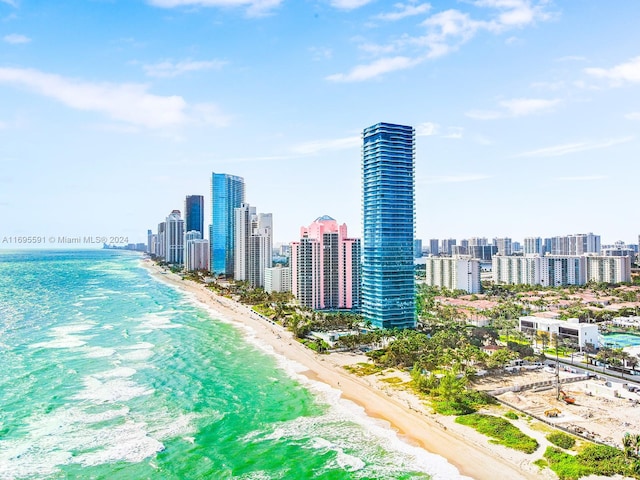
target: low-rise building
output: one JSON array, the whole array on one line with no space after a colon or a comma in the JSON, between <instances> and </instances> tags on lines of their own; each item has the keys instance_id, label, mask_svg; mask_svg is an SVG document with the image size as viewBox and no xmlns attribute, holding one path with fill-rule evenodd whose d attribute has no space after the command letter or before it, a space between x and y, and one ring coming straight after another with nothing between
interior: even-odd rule
<instances>
[{"instance_id":1,"label":"low-rise building","mask_svg":"<svg viewBox=\"0 0 640 480\"><path fill-rule=\"evenodd\" d=\"M556 319L550 319L531 316L519 317L519 330L524 333L534 334L544 333L548 334L551 343L556 335L559 340L565 340L577 346L581 349L590 344L595 347L599 347L599 335L598 326L593 324L579 323L579 319L569 319L565 321Z\"/></svg>"}]
</instances>

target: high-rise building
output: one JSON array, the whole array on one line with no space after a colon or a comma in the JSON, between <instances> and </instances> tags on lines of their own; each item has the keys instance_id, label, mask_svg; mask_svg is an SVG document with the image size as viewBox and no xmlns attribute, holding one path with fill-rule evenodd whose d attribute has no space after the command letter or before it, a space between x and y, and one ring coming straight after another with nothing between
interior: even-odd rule
<instances>
[{"instance_id":1,"label":"high-rise building","mask_svg":"<svg viewBox=\"0 0 640 480\"><path fill-rule=\"evenodd\" d=\"M414 258L421 258L423 254L422 253L422 240L420 239L415 239L414 242Z\"/></svg>"},{"instance_id":2,"label":"high-rise building","mask_svg":"<svg viewBox=\"0 0 640 480\"><path fill-rule=\"evenodd\" d=\"M541 266L540 277L542 285L554 287L572 285L582 285L586 283L586 279L585 256L555 255L545 255L541 260Z\"/></svg>"},{"instance_id":3,"label":"high-rise building","mask_svg":"<svg viewBox=\"0 0 640 480\"><path fill-rule=\"evenodd\" d=\"M204 196L200 195L187 195L185 201L185 232L196 231L202 233L200 238L204 238L205 233L204 230Z\"/></svg>"},{"instance_id":4,"label":"high-rise building","mask_svg":"<svg viewBox=\"0 0 640 480\"><path fill-rule=\"evenodd\" d=\"M538 285L542 284L541 273L543 257L538 254L531 254L523 256L505 256L497 255L492 257L492 277L495 284L517 284Z\"/></svg>"},{"instance_id":5,"label":"high-rise building","mask_svg":"<svg viewBox=\"0 0 640 480\"><path fill-rule=\"evenodd\" d=\"M210 250L209 245L209 241L205 239L195 238L186 241L185 252L185 269L188 271L192 271L199 270L206 271L210 270L209 257Z\"/></svg>"},{"instance_id":6,"label":"high-rise building","mask_svg":"<svg viewBox=\"0 0 640 480\"><path fill-rule=\"evenodd\" d=\"M631 282L631 256L608 256L586 255L586 281L612 283Z\"/></svg>"},{"instance_id":7,"label":"high-rise building","mask_svg":"<svg viewBox=\"0 0 640 480\"><path fill-rule=\"evenodd\" d=\"M430 239L429 244L430 245L429 250L430 255L435 256L439 255L439 239Z\"/></svg>"},{"instance_id":8,"label":"high-rise building","mask_svg":"<svg viewBox=\"0 0 640 480\"><path fill-rule=\"evenodd\" d=\"M510 256L512 253L512 239L508 237L502 238L494 238L493 243L497 248L497 255Z\"/></svg>"},{"instance_id":9,"label":"high-rise building","mask_svg":"<svg viewBox=\"0 0 640 480\"><path fill-rule=\"evenodd\" d=\"M493 256L497 253L497 247L494 245L470 245L467 252L472 258L479 259L485 261L491 261Z\"/></svg>"},{"instance_id":10,"label":"high-rise building","mask_svg":"<svg viewBox=\"0 0 640 480\"><path fill-rule=\"evenodd\" d=\"M211 193L212 203L212 223L210 231L211 257L211 270L215 275L233 276L235 243L234 232L234 210L242 205L245 200L245 185L242 177L225 174L212 173Z\"/></svg>"},{"instance_id":11,"label":"high-rise building","mask_svg":"<svg viewBox=\"0 0 640 480\"><path fill-rule=\"evenodd\" d=\"M186 271L197 270L201 268L192 268L193 261L190 257L192 251L189 247L191 242L195 240L201 240L203 235L198 231L192 230L185 233L184 258L184 263ZM207 264L209 255L207 253ZM201 246L197 248L202 248Z\"/></svg>"},{"instance_id":12,"label":"high-rise building","mask_svg":"<svg viewBox=\"0 0 640 480\"><path fill-rule=\"evenodd\" d=\"M182 265L184 262L184 221L179 210L173 210L169 216L167 216L165 223L165 261L170 264Z\"/></svg>"},{"instance_id":13,"label":"high-rise building","mask_svg":"<svg viewBox=\"0 0 640 480\"><path fill-rule=\"evenodd\" d=\"M453 250L453 246L457 245L456 244L456 239L443 239L441 245L440 252L445 255L452 255Z\"/></svg>"},{"instance_id":14,"label":"high-rise building","mask_svg":"<svg viewBox=\"0 0 640 480\"><path fill-rule=\"evenodd\" d=\"M360 239L348 238L346 224L340 225L332 218L326 215L316 219L309 227L302 227L300 241L291 243L291 291L302 305L315 309L326 309L335 310L340 309L359 310L361 301L361 254Z\"/></svg>"},{"instance_id":15,"label":"high-rise building","mask_svg":"<svg viewBox=\"0 0 640 480\"><path fill-rule=\"evenodd\" d=\"M468 245L471 246L487 246L488 244L488 239L485 237L472 237L468 239Z\"/></svg>"},{"instance_id":16,"label":"high-rise building","mask_svg":"<svg viewBox=\"0 0 640 480\"><path fill-rule=\"evenodd\" d=\"M234 211L235 218L234 227L235 243L234 266L234 280L248 281L251 287L264 287L265 275L265 269L272 267L273 250L272 231L272 214L256 214L256 208L244 203Z\"/></svg>"},{"instance_id":17,"label":"high-rise building","mask_svg":"<svg viewBox=\"0 0 640 480\"><path fill-rule=\"evenodd\" d=\"M452 290L463 290L469 293L479 293L482 291L481 282L481 274L480 261L476 259L472 259L468 256L455 256L451 257L429 257L425 258L425 285L443 287Z\"/></svg>"},{"instance_id":18,"label":"high-rise building","mask_svg":"<svg viewBox=\"0 0 640 480\"><path fill-rule=\"evenodd\" d=\"M277 266L265 269L265 284L264 289L266 293L279 292L290 292L292 287L291 280L291 267L284 267L281 265L277 265Z\"/></svg>"},{"instance_id":19,"label":"high-rise building","mask_svg":"<svg viewBox=\"0 0 640 480\"><path fill-rule=\"evenodd\" d=\"M362 311L365 321L370 321L373 326L384 328L413 328L416 324L415 289L415 278L413 256L413 244L415 229L415 132L412 126L379 123L363 130L362 168L363 182L363 219L364 247L362 271Z\"/></svg>"},{"instance_id":20,"label":"high-rise building","mask_svg":"<svg viewBox=\"0 0 640 480\"><path fill-rule=\"evenodd\" d=\"M153 253L154 248L153 245L153 234L152 230L149 229L147 232L147 241L146 252L150 254Z\"/></svg>"},{"instance_id":21,"label":"high-rise building","mask_svg":"<svg viewBox=\"0 0 640 480\"><path fill-rule=\"evenodd\" d=\"M158 224L157 235L157 242L156 255L160 258L164 259L166 256L166 238L165 234L166 226L166 222L162 222Z\"/></svg>"},{"instance_id":22,"label":"high-rise building","mask_svg":"<svg viewBox=\"0 0 640 480\"><path fill-rule=\"evenodd\" d=\"M540 255L544 255L545 251L544 247L544 243L541 237L526 237L524 240L524 255L531 255L535 254Z\"/></svg>"}]
</instances>

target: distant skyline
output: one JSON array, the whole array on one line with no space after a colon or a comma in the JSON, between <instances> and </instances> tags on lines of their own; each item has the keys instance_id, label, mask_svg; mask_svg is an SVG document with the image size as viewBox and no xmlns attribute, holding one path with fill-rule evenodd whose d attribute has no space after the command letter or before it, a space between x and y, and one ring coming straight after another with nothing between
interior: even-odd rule
<instances>
[{"instance_id":1,"label":"distant skyline","mask_svg":"<svg viewBox=\"0 0 640 480\"><path fill-rule=\"evenodd\" d=\"M211 216L210 183L212 171L244 177L247 203L273 215L274 243L296 241L300 227L325 214L341 219L354 237L362 237L361 135L363 128L382 121L416 128L416 238L441 238L553 236L594 232L607 244L620 240L637 244L640 225L636 220L640 115L640 3L617 1L484 0L384 2L380 0L135 0L34 2L27 0L0 0L0 214L4 217L0 236L125 236L133 243L146 241L147 228L154 229L173 209L183 210L186 195L205 196L205 237Z\"/></svg>"}]
</instances>

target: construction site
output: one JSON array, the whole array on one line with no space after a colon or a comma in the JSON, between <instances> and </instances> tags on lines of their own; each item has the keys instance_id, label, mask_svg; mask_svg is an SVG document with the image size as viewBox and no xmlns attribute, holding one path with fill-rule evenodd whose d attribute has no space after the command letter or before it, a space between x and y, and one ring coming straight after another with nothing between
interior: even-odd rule
<instances>
[{"instance_id":1,"label":"construction site","mask_svg":"<svg viewBox=\"0 0 640 480\"><path fill-rule=\"evenodd\" d=\"M555 372L548 369L524 370L495 376L479 378L474 383L474 388L489 392L502 402L518 410L547 423L596 442L618 447L622 447L622 439L625 433L640 433L640 396L633 383L626 383L622 380L616 382L600 379L595 375L576 370Z\"/></svg>"}]
</instances>

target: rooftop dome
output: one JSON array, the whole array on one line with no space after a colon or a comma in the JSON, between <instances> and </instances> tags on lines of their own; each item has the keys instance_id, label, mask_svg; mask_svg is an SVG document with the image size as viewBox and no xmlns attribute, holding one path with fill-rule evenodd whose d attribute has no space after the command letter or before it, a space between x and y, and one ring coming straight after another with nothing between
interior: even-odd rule
<instances>
[{"instance_id":1,"label":"rooftop dome","mask_svg":"<svg viewBox=\"0 0 640 480\"><path fill-rule=\"evenodd\" d=\"M335 219L327 215L323 215L323 216L317 218L314 222L331 221L335 221Z\"/></svg>"}]
</instances>

